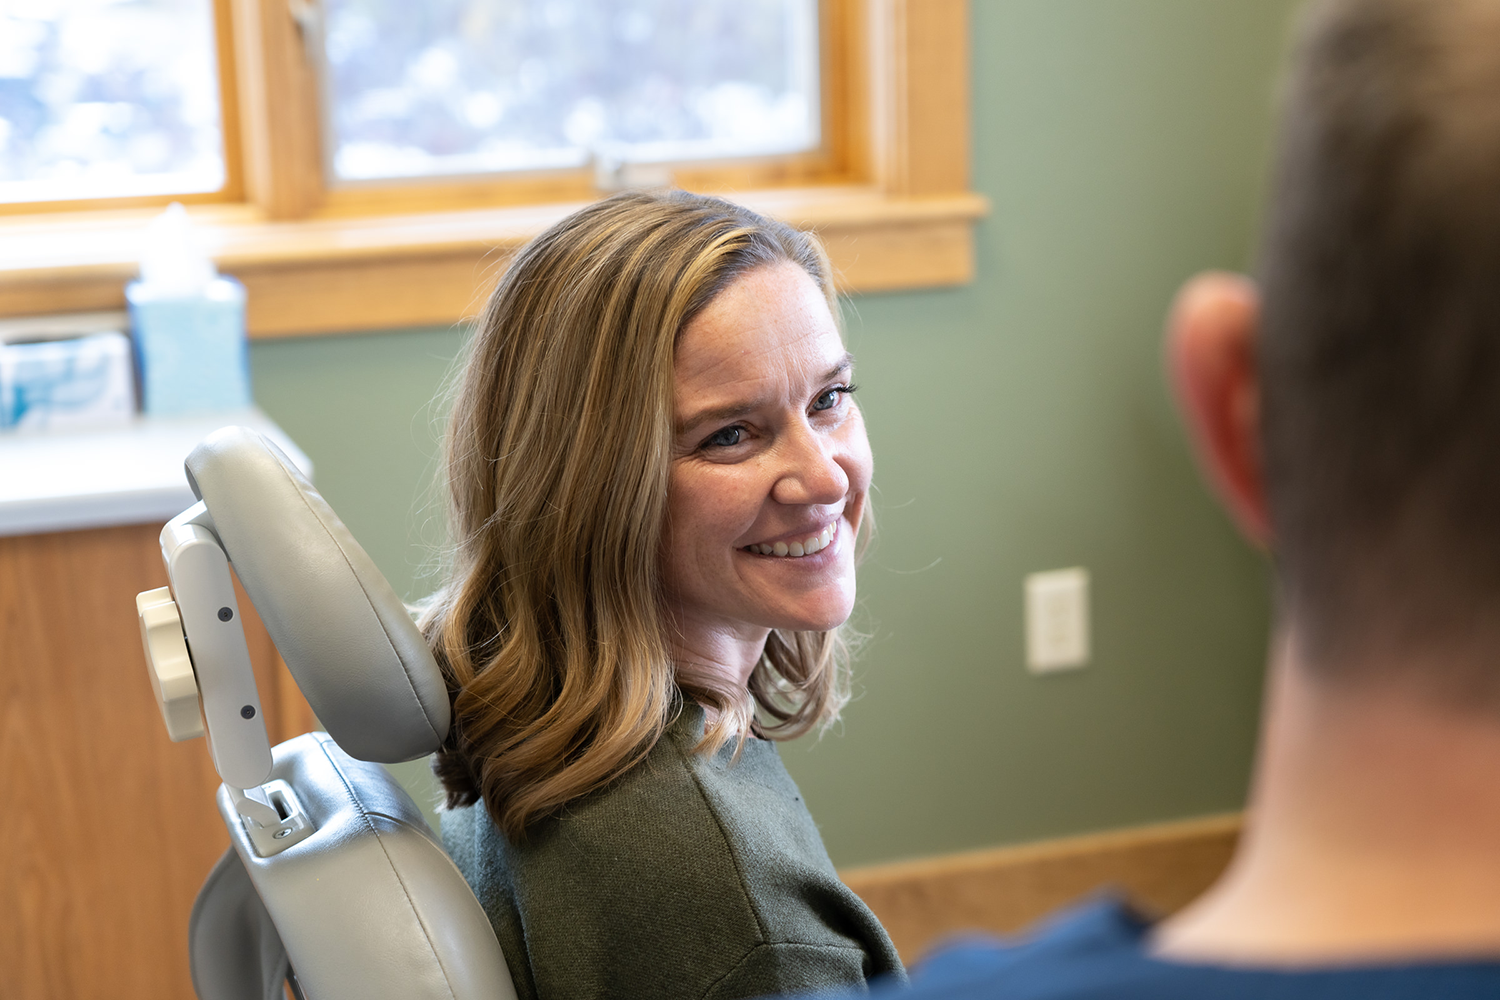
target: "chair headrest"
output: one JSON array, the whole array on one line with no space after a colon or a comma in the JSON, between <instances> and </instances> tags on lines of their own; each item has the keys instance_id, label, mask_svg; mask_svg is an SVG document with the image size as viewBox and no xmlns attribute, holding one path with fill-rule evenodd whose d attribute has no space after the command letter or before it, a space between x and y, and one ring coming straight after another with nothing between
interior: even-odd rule
<instances>
[{"instance_id":1,"label":"chair headrest","mask_svg":"<svg viewBox=\"0 0 1500 1000\"><path fill-rule=\"evenodd\" d=\"M192 451L185 463L190 486L207 507L222 546L281 655L323 727L345 752L356 758L387 763L417 758L437 750L448 733L451 717L447 691L431 652L400 598L319 493L269 439L244 427L225 427L211 434Z\"/></svg>"}]
</instances>

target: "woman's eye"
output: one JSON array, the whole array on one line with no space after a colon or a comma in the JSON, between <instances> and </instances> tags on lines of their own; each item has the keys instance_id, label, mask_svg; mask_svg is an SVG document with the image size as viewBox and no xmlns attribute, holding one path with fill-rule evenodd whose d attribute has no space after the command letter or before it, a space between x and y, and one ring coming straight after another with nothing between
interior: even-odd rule
<instances>
[{"instance_id":1,"label":"woman's eye","mask_svg":"<svg viewBox=\"0 0 1500 1000\"><path fill-rule=\"evenodd\" d=\"M717 431L706 439L705 445L712 447L729 447L739 444L744 430L737 426L730 426Z\"/></svg>"},{"instance_id":2,"label":"woman's eye","mask_svg":"<svg viewBox=\"0 0 1500 1000\"><path fill-rule=\"evenodd\" d=\"M814 401L811 408L815 411L821 411L831 409L837 406L842 395L854 392L855 386L835 386L822 393Z\"/></svg>"}]
</instances>

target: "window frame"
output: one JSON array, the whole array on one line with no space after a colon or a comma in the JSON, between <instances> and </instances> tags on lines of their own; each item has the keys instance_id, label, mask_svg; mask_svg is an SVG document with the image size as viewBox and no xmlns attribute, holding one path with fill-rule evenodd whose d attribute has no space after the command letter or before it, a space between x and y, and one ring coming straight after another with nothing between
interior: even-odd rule
<instances>
[{"instance_id":1,"label":"window frame","mask_svg":"<svg viewBox=\"0 0 1500 1000\"><path fill-rule=\"evenodd\" d=\"M72 203L0 215L0 317L121 307L124 283L133 277L141 229L165 201L182 200L200 224L220 269L241 279L249 290L247 324L253 337L290 336L450 323L473 316L511 253L552 222L599 195L584 170L538 176L326 186L316 66L305 54L291 0L216 0L228 184L216 195L133 200L131 206ZM824 151L756 162L674 169L674 181L688 189L721 193L821 235L848 292L963 284L973 277L973 224L989 210L986 200L969 190L969 0L822 0Z\"/></svg>"}]
</instances>

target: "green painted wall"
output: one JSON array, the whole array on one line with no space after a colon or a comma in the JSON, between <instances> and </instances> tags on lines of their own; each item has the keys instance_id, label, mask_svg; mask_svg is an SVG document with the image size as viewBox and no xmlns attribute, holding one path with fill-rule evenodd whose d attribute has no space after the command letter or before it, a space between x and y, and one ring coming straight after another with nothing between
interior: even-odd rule
<instances>
[{"instance_id":1,"label":"green painted wall","mask_svg":"<svg viewBox=\"0 0 1500 1000\"><path fill-rule=\"evenodd\" d=\"M978 228L979 278L965 289L856 297L847 314L877 466L879 544L862 570L859 621L873 637L858 665L858 696L835 731L783 749L838 865L851 865L1230 809L1240 804L1248 774L1268 613L1264 564L1238 541L1195 477L1160 374L1159 324L1176 284L1201 267L1245 267L1250 254L1270 128L1275 76L1292 0L973 0L975 187L993 200L993 214ZM429 502L437 431L431 400L462 340L454 330L260 342L251 349L258 401L317 462L319 485L399 589L416 595L437 533ZM1093 573L1094 661L1082 672L1034 678L1023 668L1021 579L1029 571L1083 565ZM425 795L420 764L401 772Z\"/></svg>"}]
</instances>

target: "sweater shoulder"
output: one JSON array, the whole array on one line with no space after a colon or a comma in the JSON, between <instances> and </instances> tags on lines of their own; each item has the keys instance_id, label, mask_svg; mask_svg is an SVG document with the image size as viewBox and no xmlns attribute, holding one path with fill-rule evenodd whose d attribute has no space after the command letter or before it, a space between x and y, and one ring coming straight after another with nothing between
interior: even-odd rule
<instances>
[{"instance_id":1,"label":"sweater shoulder","mask_svg":"<svg viewBox=\"0 0 1500 1000\"><path fill-rule=\"evenodd\" d=\"M850 986L898 961L873 916L837 878L799 793L772 746L756 742L734 762L730 748L711 758L692 752L702 732L702 713L693 705L631 772L536 825L522 842L508 842L479 805L445 815L444 832L450 851L489 914L515 974L518 953L525 968L516 977L518 989L536 996L707 996L721 980L728 989L743 962L742 978L766 963L795 970L799 955L812 966L844 968L833 980Z\"/></svg>"}]
</instances>

